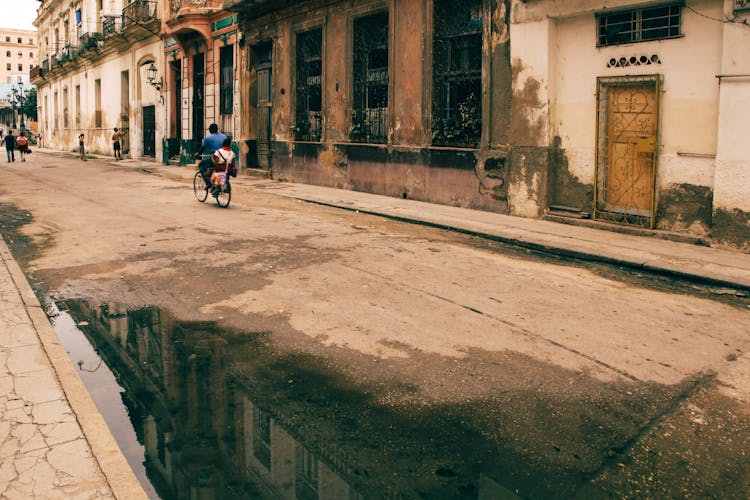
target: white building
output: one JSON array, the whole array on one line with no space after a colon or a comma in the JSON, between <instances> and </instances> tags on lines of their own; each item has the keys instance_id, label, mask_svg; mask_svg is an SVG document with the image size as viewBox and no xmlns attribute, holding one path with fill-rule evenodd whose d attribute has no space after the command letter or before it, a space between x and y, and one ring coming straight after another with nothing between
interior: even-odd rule
<instances>
[{"instance_id":1,"label":"white building","mask_svg":"<svg viewBox=\"0 0 750 500\"><path fill-rule=\"evenodd\" d=\"M716 241L750 251L750 141L746 140L750 122L750 3L746 0L513 0L510 33L514 100L522 105L512 111L525 117L526 128L521 135L529 146L548 146L557 158L551 165L550 205L592 211L595 219L710 236Z\"/></svg>"},{"instance_id":2,"label":"white building","mask_svg":"<svg viewBox=\"0 0 750 500\"><path fill-rule=\"evenodd\" d=\"M161 141L156 139L163 137L164 119L161 73L163 53L160 16L161 3L154 0L42 0L35 23L40 43L40 66L32 71L31 81L38 86L39 125L45 145L58 150L76 150L80 133L86 134L86 145L90 152L112 154L111 136L116 126L124 131L123 153L133 158L150 157L161 158Z\"/></svg>"}]
</instances>

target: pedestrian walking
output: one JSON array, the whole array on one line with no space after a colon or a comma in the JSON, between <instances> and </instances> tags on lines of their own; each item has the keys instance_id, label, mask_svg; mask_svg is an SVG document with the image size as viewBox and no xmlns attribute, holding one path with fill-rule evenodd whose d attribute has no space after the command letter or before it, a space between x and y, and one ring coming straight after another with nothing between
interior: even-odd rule
<instances>
[{"instance_id":1,"label":"pedestrian walking","mask_svg":"<svg viewBox=\"0 0 750 500\"><path fill-rule=\"evenodd\" d=\"M114 128L114 132L112 136L114 155L117 160L121 160L122 158L121 151L121 147L120 140L122 136L122 132L119 132L118 128Z\"/></svg>"},{"instance_id":2,"label":"pedestrian walking","mask_svg":"<svg viewBox=\"0 0 750 500\"><path fill-rule=\"evenodd\" d=\"M16 140L16 146L21 158L21 162L26 162L25 155L30 153L28 140L26 136L24 131L20 131L19 135Z\"/></svg>"},{"instance_id":3,"label":"pedestrian walking","mask_svg":"<svg viewBox=\"0 0 750 500\"><path fill-rule=\"evenodd\" d=\"M16 147L15 136L14 138L12 130L9 130L7 134L4 139L4 142L6 149L8 161L9 162L15 161L14 151Z\"/></svg>"},{"instance_id":4,"label":"pedestrian walking","mask_svg":"<svg viewBox=\"0 0 750 500\"><path fill-rule=\"evenodd\" d=\"M84 161L88 161L87 160L85 156L85 136L82 132L79 136L79 147L80 159Z\"/></svg>"}]
</instances>

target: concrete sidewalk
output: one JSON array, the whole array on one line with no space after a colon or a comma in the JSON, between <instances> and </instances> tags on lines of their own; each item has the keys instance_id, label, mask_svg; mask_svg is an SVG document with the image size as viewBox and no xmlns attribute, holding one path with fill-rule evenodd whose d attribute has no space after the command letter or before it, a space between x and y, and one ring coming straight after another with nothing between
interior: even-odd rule
<instances>
[{"instance_id":1,"label":"concrete sidewalk","mask_svg":"<svg viewBox=\"0 0 750 500\"><path fill-rule=\"evenodd\" d=\"M143 499L147 497L125 459L101 415L91 399L51 326L45 313L4 241L0 238L0 360L0 453L2 457L0 468L0 497L14 499L45 498L98 498Z\"/></svg>"},{"instance_id":2,"label":"concrete sidewalk","mask_svg":"<svg viewBox=\"0 0 750 500\"><path fill-rule=\"evenodd\" d=\"M681 278L711 285L750 291L750 254L644 236L638 236L536 219L529 219L481 211L310 185L242 178L239 185L261 189L274 194L329 206L381 216L401 221L417 223L459 232L548 253L585 260L599 262Z\"/></svg>"}]
</instances>

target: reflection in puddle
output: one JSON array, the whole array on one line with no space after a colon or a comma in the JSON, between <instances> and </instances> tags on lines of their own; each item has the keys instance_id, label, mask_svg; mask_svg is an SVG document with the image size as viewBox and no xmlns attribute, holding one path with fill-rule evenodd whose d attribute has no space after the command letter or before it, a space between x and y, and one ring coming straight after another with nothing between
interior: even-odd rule
<instances>
[{"instance_id":1,"label":"reflection in puddle","mask_svg":"<svg viewBox=\"0 0 750 500\"><path fill-rule=\"evenodd\" d=\"M516 496L487 471L488 447L481 437L468 432L450 418L427 415L399 415L374 405L365 395L306 366L300 357L278 357L263 343L262 335L218 330L211 324L178 322L164 311L150 307L130 310L118 304L95 306L79 301L67 301L59 307L68 310L78 327L65 312L55 317L55 329L134 470L152 497L209 499L230 498L346 499L369 498L510 498Z\"/></svg>"}]
</instances>

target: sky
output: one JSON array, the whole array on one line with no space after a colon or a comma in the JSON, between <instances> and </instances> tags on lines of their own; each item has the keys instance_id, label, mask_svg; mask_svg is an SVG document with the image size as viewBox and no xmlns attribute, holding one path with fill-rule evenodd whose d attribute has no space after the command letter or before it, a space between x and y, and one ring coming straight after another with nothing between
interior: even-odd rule
<instances>
[{"instance_id":1,"label":"sky","mask_svg":"<svg viewBox=\"0 0 750 500\"><path fill-rule=\"evenodd\" d=\"M0 11L2 14L0 17L0 27L5 28L10 28L36 30L32 23L36 17L36 12L40 3L36 0L0 0Z\"/></svg>"}]
</instances>

